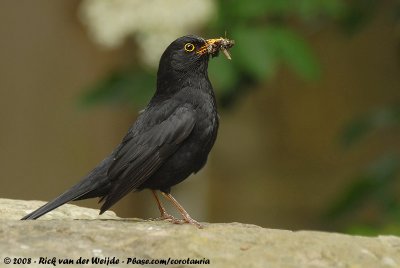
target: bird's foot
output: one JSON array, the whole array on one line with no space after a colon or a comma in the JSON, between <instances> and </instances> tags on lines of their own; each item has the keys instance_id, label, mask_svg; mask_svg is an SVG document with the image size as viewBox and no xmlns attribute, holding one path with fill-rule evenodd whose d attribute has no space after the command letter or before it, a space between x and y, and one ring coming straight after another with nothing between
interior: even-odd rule
<instances>
[{"instance_id":1,"label":"bird's foot","mask_svg":"<svg viewBox=\"0 0 400 268\"><path fill-rule=\"evenodd\" d=\"M162 192L162 193L167 199L171 201L181 214L183 218L184 219L177 219L171 215L167 213L165 209L159 199L157 195L155 190L152 190L153 195L156 200L158 207L160 211L161 215L160 217L155 219L156 220L162 220L170 222L176 224L190 224L194 225L200 229L204 227L204 226L195 220L190 217L190 216L180 204L175 200L171 194Z\"/></svg>"},{"instance_id":2,"label":"bird's foot","mask_svg":"<svg viewBox=\"0 0 400 268\"><path fill-rule=\"evenodd\" d=\"M202 229L204 226L195 220L190 217L188 218L178 219L171 215L167 213L163 213L160 217L152 219L150 220L159 221L167 221L174 224L189 224L194 225L199 228Z\"/></svg>"},{"instance_id":3,"label":"bird's foot","mask_svg":"<svg viewBox=\"0 0 400 268\"><path fill-rule=\"evenodd\" d=\"M195 226L200 229L202 229L204 226L195 220L191 218L185 219L186 218L180 219L172 218L174 219L166 219L170 222L174 224L190 224Z\"/></svg>"},{"instance_id":4,"label":"bird's foot","mask_svg":"<svg viewBox=\"0 0 400 268\"><path fill-rule=\"evenodd\" d=\"M185 218L180 220L180 223L177 224L185 224L185 223L194 225L198 228L200 229L204 228L204 226L192 218L190 217L185 217Z\"/></svg>"},{"instance_id":5,"label":"bird's foot","mask_svg":"<svg viewBox=\"0 0 400 268\"><path fill-rule=\"evenodd\" d=\"M180 220L171 215L166 212L165 212L163 213L162 213L160 217L152 219L152 220L159 221L166 221L174 223L177 221L181 221Z\"/></svg>"}]
</instances>

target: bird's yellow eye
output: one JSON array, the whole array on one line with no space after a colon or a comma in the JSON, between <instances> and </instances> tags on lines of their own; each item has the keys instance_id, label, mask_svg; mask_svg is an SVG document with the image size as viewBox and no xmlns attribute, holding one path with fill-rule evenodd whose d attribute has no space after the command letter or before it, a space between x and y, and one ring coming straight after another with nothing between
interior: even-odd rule
<instances>
[{"instance_id":1,"label":"bird's yellow eye","mask_svg":"<svg viewBox=\"0 0 400 268\"><path fill-rule=\"evenodd\" d=\"M188 52L192 52L195 48L195 46L191 43L186 43L184 47L185 51Z\"/></svg>"}]
</instances>

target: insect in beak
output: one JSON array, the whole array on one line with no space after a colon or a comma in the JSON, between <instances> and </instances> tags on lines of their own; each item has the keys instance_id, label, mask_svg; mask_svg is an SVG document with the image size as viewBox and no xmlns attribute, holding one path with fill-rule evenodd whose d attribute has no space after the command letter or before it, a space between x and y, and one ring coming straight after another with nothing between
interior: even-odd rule
<instances>
[{"instance_id":1,"label":"insect in beak","mask_svg":"<svg viewBox=\"0 0 400 268\"><path fill-rule=\"evenodd\" d=\"M235 44L234 40L228 40L230 39L220 37L220 38L213 39L209 39L205 40L205 44L196 52L201 55L202 55L207 53L213 57L217 56L220 50L225 55L227 59L231 60L231 56L229 52L229 49L235 45Z\"/></svg>"}]
</instances>

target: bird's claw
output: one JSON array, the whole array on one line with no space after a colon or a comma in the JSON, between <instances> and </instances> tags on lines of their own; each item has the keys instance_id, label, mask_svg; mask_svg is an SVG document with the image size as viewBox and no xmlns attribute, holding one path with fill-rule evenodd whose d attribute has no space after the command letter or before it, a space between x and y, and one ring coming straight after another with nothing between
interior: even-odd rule
<instances>
[{"instance_id":1,"label":"bird's claw","mask_svg":"<svg viewBox=\"0 0 400 268\"><path fill-rule=\"evenodd\" d=\"M191 218L187 218L180 220L183 222L180 224L186 223L194 225L200 229L204 228L204 226L195 220Z\"/></svg>"},{"instance_id":2,"label":"bird's claw","mask_svg":"<svg viewBox=\"0 0 400 268\"><path fill-rule=\"evenodd\" d=\"M194 225L200 229L202 229L204 226L195 220L191 218L189 219L175 219L174 221L170 221L175 224L189 224Z\"/></svg>"},{"instance_id":3,"label":"bird's claw","mask_svg":"<svg viewBox=\"0 0 400 268\"><path fill-rule=\"evenodd\" d=\"M160 217L151 219L151 220L158 221L167 221L174 224L189 224L194 225L200 229L202 229L204 226L195 220L191 218L188 218L178 219L171 215L167 213L163 213Z\"/></svg>"},{"instance_id":4,"label":"bird's claw","mask_svg":"<svg viewBox=\"0 0 400 268\"><path fill-rule=\"evenodd\" d=\"M166 221L170 222L175 223L175 221L179 221L179 219L177 219L173 216L165 212L166 213L162 213L160 217L156 218L154 218L151 220L158 221Z\"/></svg>"}]
</instances>

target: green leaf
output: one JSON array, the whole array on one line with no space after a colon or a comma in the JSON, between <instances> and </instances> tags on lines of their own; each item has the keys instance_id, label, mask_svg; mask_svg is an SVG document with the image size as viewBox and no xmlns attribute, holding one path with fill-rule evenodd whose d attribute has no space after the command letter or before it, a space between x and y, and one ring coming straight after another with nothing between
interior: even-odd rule
<instances>
[{"instance_id":1,"label":"green leaf","mask_svg":"<svg viewBox=\"0 0 400 268\"><path fill-rule=\"evenodd\" d=\"M271 78L276 73L277 63L276 50L268 35L268 30L264 28L238 28L234 30L232 35L237 45L235 47L235 53L238 63L248 73L259 80L265 80Z\"/></svg>"},{"instance_id":2,"label":"green leaf","mask_svg":"<svg viewBox=\"0 0 400 268\"><path fill-rule=\"evenodd\" d=\"M84 92L79 101L80 106L88 108L100 104L108 104L125 102L126 103L132 103L140 106L146 103L154 92L156 79L154 75L143 71L128 69L126 70L119 70L106 77Z\"/></svg>"},{"instance_id":3,"label":"green leaf","mask_svg":"<svg viewBox=\"0 0 400 268\"><path fill-rule=\"evenodd\" d=\"M295 8L300 17L304 20L308 20L317 18L321 16L327 16L335 18L342 16L344 14L346 5L343 0L302 0L295 2Z\"/></svg>"},{"instance_id":4,"label":"green leaf","mask_svg":"<svg viewBox=\"0 0 400 268\"><path fill-rule=\"evenodd\" d=\"M221 8L228 7L235 17L238 17L242 19L246 19L259 17L267 15L272 15L283 14L290 10L295 10L292 5L293 0L249 0L245 1L235 1L234 3L227 1L222 1L225 5Z\"/></svg>"},{"instance_id":5,"label":"green leaf","mask_svg":"<svg viewBox=\"0 0 400 268\"><path fill-rule=\"evenodd\" d=\"M385 107L369 113L359 117L351 122L345 127L341 136L341 143L346 147L353 145L360 141L371 132L375 130L390 127L394 127L400 125L400 105L396 104L391 106Z\"/></svg>"},{"instance_id":6,"label":"green leaf","mask_svg":"<svg viewBox=\"0 0 400 268\"><path fill-rule=\"evenodd\" d=\"M349 212L358 210L366 201L372 194L377 185L373 178L369 176L363 175L358 177L355 182L348 186L335 202L327 211L325 214L325 218L331 219L340 217Z\"/></svg>"},{"instance_id":7,"label":"green leaf","mask_svg":"<svg viewBox=\"0 0 400 268\"><path fill-rule=\"evenodd\" d=\"M238 60L242 67L252 75L259 80L264 80L269 79L275 75L280 62L288 65L297 74L304 79L315 79L320 77L320 67L316 59L313 54L311 49L303 39L292 31L281 27L271 27L265 28L238 28L232 33L237 45L235 49Z\"/></svg>"},{"instance_id":8,"label":"green leaf","mask_svg":"<svg viewBox=\"0 0 400 268\"><path fill-rule=\"evenodd\" d=\"M267 17L284 18L295 16L299 17L304 20L309 21L322 16L337 17L344 14L345 4L343 0L255 0L239 1L219 0L220 4L219 9L224 13L230 13L231 17L241 20L262 19Z\"/></svg>"},{"instance_id":9,"label":"green leaf","mask_svg":"<svg viewBox=\"0 0 400 268\"><path fill-rule=\"evenodd\" d=\"M300 76L304 79L315 79L320 77L320 67L311 49L305 40L298 35L294 32L290 30L283 28L273 28L270 33L274 39L275 44L278 48L280 57L281 57L283 62L285 63L291 68Z\"/></svg>"},{"instance_id":10,"label":"green leaf","mask_svg":"<svg viewBox=\"0 0 400 268\"><path fill-rule=\"evenodd\" d=\"M349 2L347 5L346 11L341 21L342 26L345 31L350 34L353 34L359 31L371 21L375 17L377 13L376 11L379 10L378 6L381 1L375 0L354 0Z\"/></svg>"},{"instance_id":11,"label":"green leaf","mask_svg":"<svg viewBox=\"0 0 400 268\"><path fill-rule=\"evenodd\" d=\"M238 80L238 75L233 63L235 55L233 54L233 61L227 59L222 55L210 61L208 70L210 78L215 90L223 94L229 93L234 87Z\"/></svg>"},{"instance_id":12,"label":"green leaf","mask_svg":"<svg viewBox=\"0 0 400 268\"><path fill-rule=\"evenodd\" d=\"M371 124L367 118L359 118L357 119L352 122L347 126L345 128L342 135L341 140L342 145L346 148L354 144L359 141L365 136L369 133L372 128Z\"/></svg>"},{"instance_id":13,"label":"green leaf","mask_svg":"<svg viewBox=\"0 0 400 268\"><path fill-rule=\"evenodd\" d=\"M337 218L342 216L347 213L357 211L369 201L374 200L381 204L389 200L389 201L393 200L393 193L391 193L399 171L399 156L395 154L387 154L377 160L348 186L338 199L327 212L326 215L329 218Z\"/></svg>"}]
</instances>

